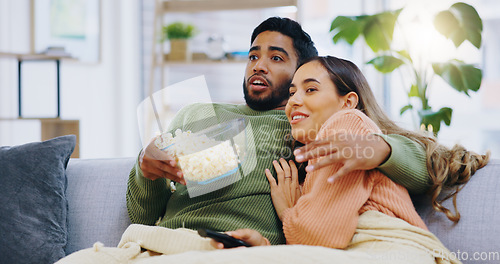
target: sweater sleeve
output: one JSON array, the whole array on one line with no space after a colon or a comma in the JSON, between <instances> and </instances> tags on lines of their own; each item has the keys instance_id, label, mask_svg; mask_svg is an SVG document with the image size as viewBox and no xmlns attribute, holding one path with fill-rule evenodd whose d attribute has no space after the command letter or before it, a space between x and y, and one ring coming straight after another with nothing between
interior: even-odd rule
<instances>
[{"instance_id":1,"label":"sweater sleeve","mask_svg":"<svg viewBox=\"0 0 500 264\"><path fill-rule=\"evenodd\" d=\"M135 164L130 173L127 186L126 200L129 217L132 223L148 225L153 225L157 222L159 218L163 217L166 211L167 204L171 194L168 182L164 177L153 181L145 178L139 164L139 155ZM182 127L187 107L185 107L178 112L171 123L169 125L169 130L176 128Z\"/></svg>"},{"instance_id":2,"label":"sweater sleeve","mask_svg":"<svg viewBox=\"0 0 500 264\"><path fill-rule=\"evenodd\" d=\"M388 160L379 166L378 169L395 182L403 186L408 190L410 194L418 194L426 192L430 186L430 177L427 169L425 148L418 143L413 141L405 136L393 134L387 135L381 134L377 134L385 140L391 147L391 153Z\"/></svg>"},{"instance_id":3,"label":"sweater sleeve","mask_svg":"<svg viewBox=\"0 0 500 264\"><path fill-rule=\"evenodd\" d=\"M169 188L167 188L167 180L163 178L153 181L144 177L139 165L138 158L130 173L127 188L126 198L128 214L131 221L133 223L148 225L154 225L159 218L163 217L165 212L167 203L171 193Z\"/></svg>"},{"instance_id":4,"label":"sweater sleeve","mask_svg":"<svg viewBox=\"0 0 500 264\"><path fill-rule=\"evenodd\" d=\"M283 228L288 244L299 244L316 245L341 249L347 247L355 232L359 216L359 211L368 199L373 188L373 178L368 176L374 171L357 170L335 179L332 184L327 183L327 178L340 169L341 164L333 164L307 174L303 190L303 194L298 200L295 206L284 211L283 218ZM325 123L318 134L318 138L325 138L339 130L357 134L371 134L376 127L368 118L362 118L360 112L352 111L343 111L335 114L329 119ZM318 159L309 161L315 163Z\"/></svg>"}]
</instances>

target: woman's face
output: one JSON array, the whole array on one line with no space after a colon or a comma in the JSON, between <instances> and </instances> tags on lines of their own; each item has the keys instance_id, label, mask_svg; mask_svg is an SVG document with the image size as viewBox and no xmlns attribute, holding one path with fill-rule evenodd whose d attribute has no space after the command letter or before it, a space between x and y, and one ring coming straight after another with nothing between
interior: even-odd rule
<instances>
[{"instance_id":1,"label":"woman's face","mask_svg":"<svg viewBox=\"0 0 500 264\"><path fill-rule=\"evenodd\" d=\"M317 133L325 121L331 116L343 108L345 102L344 97L339 97L336 87L330 78L326 69L317 61L312 61L301 66L296 72L293 78L289 91L290 97L286 106L285 111L292 128L292 136L298 141L304 143L308 143L315 140Z\"/></svg>"}]
</instances>

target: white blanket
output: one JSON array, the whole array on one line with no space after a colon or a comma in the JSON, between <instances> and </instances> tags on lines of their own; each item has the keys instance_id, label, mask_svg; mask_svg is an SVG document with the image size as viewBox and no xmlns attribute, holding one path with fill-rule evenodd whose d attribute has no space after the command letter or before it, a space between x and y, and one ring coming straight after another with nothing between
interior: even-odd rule
<instances>
[{"instance_id":1,"label":"white blanket","mask_svg":"<svg viewBox=\"0 0 500 264\"><path fill-rule=\"evenodd\" d=\"M315 246L295 245L266 246L260 247L213 250L208 240L200 237L192 230L182 229L173 230L164 228L138 225L131 225L125 232L117 248L105 247L97 242L92 248L76 252L61 260L56 264L71 263L129 263L140 264L175 263L189 264L194 263L271 263L275 264L312 263L343 263L396 264L407 263L411 264L442 263L461 263L452 259L446 259L451 254L432 233L413 226L402 220L388 216L378 212L368 211L360 216L357 230L348 248L344 250L333 249Z\"/></svg>"}]
</instances>

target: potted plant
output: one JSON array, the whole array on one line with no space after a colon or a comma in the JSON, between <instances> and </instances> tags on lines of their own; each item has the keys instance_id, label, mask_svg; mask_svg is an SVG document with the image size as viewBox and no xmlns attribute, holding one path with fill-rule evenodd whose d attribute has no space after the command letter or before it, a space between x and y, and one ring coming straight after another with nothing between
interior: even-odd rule
<instances>
[{"instance_id":1,"label":"potted plant","mask_svg":"<svg viewBox=\"0 0 500 264\"><path fill-rule=\"evenodd\" d=\"M399 27L401 35L413 37L413 39L403 39L403 47L396 48L393 39L395 28L400 18L400 14L404 9L383 12L372 15L352 16L339 16L333 20L330 31L334 32L333 43L343 40L352 45L358 37L363 36L366 43L375 54L375 58L366 63L373 65L375 69L383 73L390 73L398 69L409 69L411 79L405 86L407 87L408 104L402 107L400 111L401 116L408 111L416 111L420 120L420 126L436 134L439 132L441 123L450 125L453 110L447 106L435 111L429 104L428 91L434 76L439 76L454 89L469 96L469 91L476 91L480 88L482 77L482 70L472 64L468 64L456 58L449 58L445 61L435 61L436 57L428 56L437 48L436 41L442 35L446 37L445 42L449 44L448 50L455 50L466 41L470 42L475 48L479 49L481 45L482 31L482 21L477 12L472 6L460 2L452 5L449 9L427 16L431 18L428 24L439 32L426 40L425 49L413 44L424 37L414 29L406 30ZM412 21L422 22L414 17ZM425 56L430 57L425 60L421 58ZM420 102L415 104L415 98Z\"/></svg>"},{"instance_id":2,"label":"potted plant","mask_svg":"<svg viewBox=\"0 0 500 264\"><path fill-rule=\"evenodd\" d=\"M163 40L170 40L170 49L169 60L176 61L190 61L192 57L190 46L189 39L193 37L195 33L195 27L194 25L181 22L176 22L163 26Z\"/></svg>"}]
</instances>

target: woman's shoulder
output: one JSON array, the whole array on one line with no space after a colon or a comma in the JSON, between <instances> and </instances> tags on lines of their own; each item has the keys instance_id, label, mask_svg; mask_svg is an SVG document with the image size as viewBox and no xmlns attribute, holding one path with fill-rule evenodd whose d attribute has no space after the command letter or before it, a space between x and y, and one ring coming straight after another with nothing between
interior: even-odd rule
<instances>
[{"instance_id":1,"label":"woman's shoulder","mask_svg":"<svg viewBox=\"0 0 500 264\"><path fill-rule=\"evenodd\" d=\"M372 121L363 112L357 109L343 109L333 114L325 123L338 122L354 122L359 121L363 122Z\"/></svg>"},{"instance_id":2,"label":"woman's shoulder","mask_svg":"<svg viewBox=\"0 0 500 264\"><path fill-rule=\"evenodd\" d=\"M349 131L351 130L355 130L359 132L363 131L371 133L377 133L381 131L376 124L365 114L361 111L357 109L344 109L339 111L334 114L327 120L323 126L325 128L330 128L338 130L341 129L346 130L351 133L355 131Z\"/></svg>"}]
</instances>

